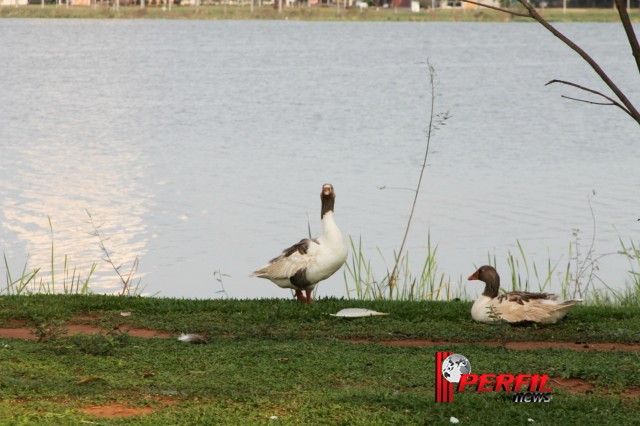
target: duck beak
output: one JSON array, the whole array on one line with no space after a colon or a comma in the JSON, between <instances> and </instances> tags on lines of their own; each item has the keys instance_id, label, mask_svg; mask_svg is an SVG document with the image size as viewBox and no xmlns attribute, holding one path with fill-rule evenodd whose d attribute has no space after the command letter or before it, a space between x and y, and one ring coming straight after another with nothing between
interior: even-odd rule
<instances>
[{"instance_id":1,"label":"duck beak","mask_svg":"<svg viewBox=\"0 0 640 426\"><path fill-rule=\"evenodd\" d=\"M479 271L477 271L468 277L469 282L470 281L475 280L479 280Z\"/></svg>"}]
</instances>

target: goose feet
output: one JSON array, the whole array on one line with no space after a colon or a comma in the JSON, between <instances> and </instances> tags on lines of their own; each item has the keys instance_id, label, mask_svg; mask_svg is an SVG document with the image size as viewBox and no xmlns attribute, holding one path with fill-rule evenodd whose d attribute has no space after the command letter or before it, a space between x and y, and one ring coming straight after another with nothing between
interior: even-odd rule
<instances>
[{"instance_id":1,"label":"goose feet","mask_svg":"<svg viewBox=\"0 0 640 426\"><path fill-rule=\"evenodd\" d=\"M311 295L311 291L309 290L305 290L306 296L304 295L303 294L302 290L296 288L295 292L295 296L298 301L305 303L312 303Z\"/></svg>"},{"instance_id":2,"label":"goose feet","mask_svg":"<svg viewBox=\"0 0 640 426\"><path fill-rule=\"evenodd\" d=\"M302 290L298 289L296 289L295 292L295 296L297 300L302 302L306 302L306 299L304 295L303 294Z\"/></svg>"}]
</instances>

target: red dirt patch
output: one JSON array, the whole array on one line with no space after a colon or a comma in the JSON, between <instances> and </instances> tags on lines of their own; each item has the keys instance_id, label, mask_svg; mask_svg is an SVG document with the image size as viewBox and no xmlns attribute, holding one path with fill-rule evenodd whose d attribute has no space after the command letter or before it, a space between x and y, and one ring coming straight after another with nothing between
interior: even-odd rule
<instances>
[{"instance_id":1,"label":"red dirt patch","mask_svg":"<svg viewBox=\"0 0 640 426\"><path fill-rule=\"evenodd\" d=\"M32 340L37 340L37 337L35 333L35 328L30 328L23 327L19 328L0 328L0 338L10 338ZM105 330L96 326L85 324L66 324L60 328L65 331L64 335L85 334L101 334L105 333ZM119 330L125 332L134 337L151 338L155 337L160 338L168 338L172 337L170 333L154 330L137 328L125 326L120 326Z\"/></svg>"},{"instance_id":2,"label":"red dirt patch","mask_svg":"<svg viewBox=\"0 0 640 426\"><path fill-rule=\"evenodd\" d=\"M584 351L592 350L599 351L631 351L640 352L640 345L636 344L608 343L582 343L560 342L527 341L521 342L509 342L505 344L505 348L516 350L545 349L551 348ZM475 344L496 347L502 345L498 342L491 341L477 342L454 342L427 340L403 340L375 341L364 339L346 339L345 341L356 343L375 343L387 346L433 346L452 345Z\"/></svg>"},{"instance_id":3,"label":"red dirt patch","mask_svg":"<svg viewBox=\"0 0 640 426\"><path fill-rule=\"evenodd\" d=\"M558 388L569 392L586 394L593 393L597 390L594 385L583 379L577 378L566 378L556 377L551 379L551 385L554 389ZM623 390L621 394L624 398L633 399L640 398L640 388L634 387L628 387ZM609 395L613 392L606 390L600 392Z\"/></svg>"},{"instance_id":4,"label":"red dirt patch","mask_svg":"<svg viewBox=\"0 0 640 426\"><path fill-rule=\"evenodd\" d=\"M111 404L107 405L86 407L84 411L92 416L102 418L119 418L149 414L155 410L151 407L133 408L127 407L122 404Z\"/></svg>"},{"instance_id":5,"label":"red dirt patch","mask_svg":"<svg viewBox=\"0 0 640 426\"><path fill-rule=\"evenodd\" d=\"M593 392L595 388L592 384L583 379L577 378L565 378L557 377L552 379L551 380L551 384L554 388L556 387L570 392L581 393Z\"/></svg>"},{"instance_id":6,"label":"red dirt patch","mask_svg":"<svg viewBox=\"0 0 640 426\"><path fill-rule=\"evenodd\" d=\"M106 334L107 330L87 323L97 320L98 315L91 312L84 314L77 314L72 317L69 323L65 323L59 326L59 329L63 331L63 336L79 334L93 335L94 334ZM23 319L11 319L4 321L5 327L0 327L0 338L10 338L30 340L38 340L35 331L36 329L27 325L27 321ZM123 322L114 329L127 333L131 336L145 338L171 338L172 334L165 332L156 330L137 328ZM124 321L124 318L119 319Z\"/></svg>"},{"instance_id":7,"label":"red dirt patch","mask_svg":"<svg viewBox=\"0 0 640 426\"><path fill-rule=\"evenodd\" d=\"M144 415L157 411L179 402L179 400L170 398L156 397L152 397L150 398L157 402L162 403L162 406L154 407L129 407L121 403L117 403L95 406L88 406L83 409L84 412L95 417L102 418L120 418Z\"/></svg>"},{"instance_id":8,"label":"red dirt patch","mask_svg":"<svg viewBox=\"0 0 640 426\"><path fill-rule=\"evenodd\" d=\"M23 328L0 328L0 337L31 340L35 340L37 339L34 333L35 329Z\"/></svg>"}]
</instances>

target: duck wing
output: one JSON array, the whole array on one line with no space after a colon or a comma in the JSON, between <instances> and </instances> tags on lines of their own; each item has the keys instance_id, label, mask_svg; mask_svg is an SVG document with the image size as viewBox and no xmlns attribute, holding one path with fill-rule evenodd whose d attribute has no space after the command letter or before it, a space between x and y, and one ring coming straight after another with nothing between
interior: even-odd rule
<instances>
[{"instance_id":1,"label":"duck wing","mask_svg":"<svg viewBox=\"0 0 640 426\"><path fill-rule=\"evenodd\" d=\"M545 293L541 293L519 292L516 291L503 294L498 297L500 304L504 300L515 303L520 305L524 305L532 301L550 301L554 302L559 300L559 296L554 294Z\"/></svg>"},{"instance_id":2,"label":"duck wing","mask_svg":"<svg viewBox=\"0 0 640 426\"><path fill-rule=\"evenodd\" d=\"M268 264L262 268L254 272L251 276L273 279L285 279L293 276L300 271L305 269L312 265L315 261L315 254L318 244L317 240L313 239L302 239L299 242L284 250L281 255L270 260Z\"/></svg>"},{"instance_id":3,"label":"duck wing","mask_svg":"<svg viewBox=\"0 0 640 426\"><path fill-rule=\"evenodd\" d=\"M557 295L545 293L511 292L498 296L496 307L500 314L502 319L511 323L515 323L528 321L537 323L546 322L557 310L566 309L569 305L561 301Z\"/></svg>"}]
</instances>

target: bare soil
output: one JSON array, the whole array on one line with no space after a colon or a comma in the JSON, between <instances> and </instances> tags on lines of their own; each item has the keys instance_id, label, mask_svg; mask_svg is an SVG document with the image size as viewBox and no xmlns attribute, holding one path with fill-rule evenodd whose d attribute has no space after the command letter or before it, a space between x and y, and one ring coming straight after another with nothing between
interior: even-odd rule
<instances>
[{"instance_id":1,"label":"bare soil","mask_svg":"<svg viewBox=\"0 0 640 426\"><path fill-rule=\"evenodd\" d=\"M80 334L92 335L95 334L106 334L108 330L89 323L96 321L97 317L92 315L78 315L73 317L71 321L58 327L62 336L68 336ZM4 322L5 327L0 327L0 338L11 338L29 340L37 340L36 328L29 326L25 320L20 320L12 319ZM112 329L124 332L133 337L150 338L172 338L171 334L166 332L142 328L138 328L126 323L124 317L131 316L131 313L122 313L122 322Z\"/></svg>"},{"instance_id":2,"label":"bare soil","mask_svg":"<svg viewBox=\"0 0 640 426\"><path fill-rule=\"evenodd\" d=\"M154 407L149 406L143 407L133 407L118 403L113 403L109 404L83 407L83 411L88 414L98 418L121 418L144 415L157 411L179 402L179 399L154 397L146 396L159 404Z\"/></svg>"}]
</instances>

